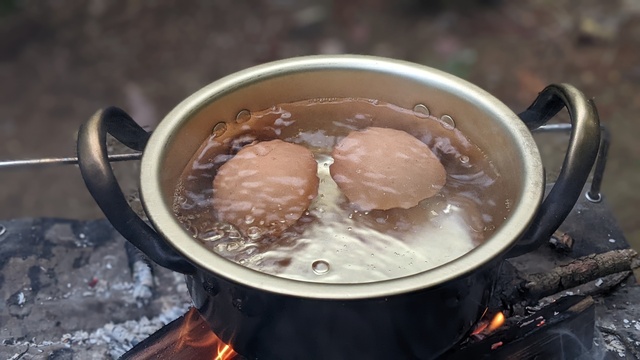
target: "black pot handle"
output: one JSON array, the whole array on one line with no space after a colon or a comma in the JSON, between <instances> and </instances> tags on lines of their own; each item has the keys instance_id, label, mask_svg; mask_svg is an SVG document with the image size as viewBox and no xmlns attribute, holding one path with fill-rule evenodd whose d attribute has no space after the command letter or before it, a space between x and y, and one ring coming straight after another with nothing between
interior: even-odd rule
<instances>
[{"instance_id":1,"label":"black pot handle","mask_svg":"<svg viewBox=\"0 0 640 360\"><path fill-rule=\"evenodd\" d=\"M80 127L78 135L77 152L80 170L85 183L89 191L109 221L120 234L159 265L174 271L186 274L195 274L195 267L181 256L163 240L161 236L142 220L130 207L118 184L107 157L106 134L109 133L126 146L132 149L142 151L146 145L150 135L143 129L124 111L115 107L110 107L99 111L95 114Z\"/></svg>"},{"instance_id":2,"label":"black pot handle","mask_svg":"<svg viewBox=\"0 0 640 360\"><path fill-rule=\"evenodd\" d=\"M534 250L547 241L562 223L571 211L579 197L591 171L596 158L600 142L600 129L598 113L592 100L587 100L583 94L573 86L566 84L551 84L540 93L531 106L523 112L518 115L531 131L543 125L564 107L568 110L571 119L572 129L569 144L560 173L555 184L542 204L532 223L521 239L507 254L507 258L518 256L528 252Z\"/></svg>"}]
</instances>

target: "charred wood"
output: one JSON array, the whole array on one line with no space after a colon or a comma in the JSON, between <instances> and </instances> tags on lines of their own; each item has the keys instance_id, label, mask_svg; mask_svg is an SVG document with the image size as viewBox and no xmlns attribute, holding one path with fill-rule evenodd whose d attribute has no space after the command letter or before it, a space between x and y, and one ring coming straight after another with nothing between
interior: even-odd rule
<instances>
[{"instance_id":1,"label":"charred wood","mask_svg":"<svg viewBox=\"0 0 640 360\"><path fill-rule=\"evenodd\" d=\"M576 296L567 296L538 310L534 314L523 317L512 317L499 329L485 336L479 337L471 337L457 349L453 350L443 358L450 360L476 358L484 359L529 358L559 359L576 358L591 348L593 342L595 318L594 303L592 297Z\"/></svg>"}]
</instances>

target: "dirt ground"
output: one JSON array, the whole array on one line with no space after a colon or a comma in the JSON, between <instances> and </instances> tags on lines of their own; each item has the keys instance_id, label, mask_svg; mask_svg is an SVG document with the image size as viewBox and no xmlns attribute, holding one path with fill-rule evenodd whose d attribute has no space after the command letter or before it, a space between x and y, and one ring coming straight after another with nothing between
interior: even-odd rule
<instances>
[{"instance_id":1,"label":"dirt ground","mask_svg":"<svg viewBox=\"0 0 640 360\"><path fill-rule=\"evenodd\" d=\"M371 54L407 60L449 71L486 89L516 111L524 110L547 83L571 82L596 102L603 123L611 129L613 140L603 190L628 238L640 249L640 225L635 212L640 196L640 147L638 143L640 103L640 2L636 0L616 0L604 2L594 0L452 1L403 0L307 1L282 0L210 1L99 0L81 1L59 0L0 0L0 160L74 155L77 126L98 109L111 104L123 107L141 123L152 126L184 97L220 77L262 62L308 54L349 53ZM75 166L45 169L7 170L0 174L0 220L34 215L84 219L102 216L88 194ZM565 140L544 138L539 141L544 154L561 157ZM136 165L117 166L126 189L135 187Z\"/></svg>"}]
</instances>

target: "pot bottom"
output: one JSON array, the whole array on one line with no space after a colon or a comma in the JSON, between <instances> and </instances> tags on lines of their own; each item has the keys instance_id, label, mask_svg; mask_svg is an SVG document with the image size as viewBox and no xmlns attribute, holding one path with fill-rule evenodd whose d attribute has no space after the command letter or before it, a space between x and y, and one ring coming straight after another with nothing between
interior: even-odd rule
<instances>
[{"instance_id":1,"label":"pot bottom","mask_svg":"<svg viewBox=\"0 0 640 360\"><path fill-rule=\"evenodd\" d=\"M195 306L217 336L241 355L251 359L352 359L356 358L377 359L401 358L406 359L434 359L461 340L481 316L489 300L497 273L491 266L486 265L481 269L436 287L410 293L381 298L342 300L327 300L279 295L251 288L200 272L193 276L187 276L187 285Z\"/></svg>"}]
</instances>

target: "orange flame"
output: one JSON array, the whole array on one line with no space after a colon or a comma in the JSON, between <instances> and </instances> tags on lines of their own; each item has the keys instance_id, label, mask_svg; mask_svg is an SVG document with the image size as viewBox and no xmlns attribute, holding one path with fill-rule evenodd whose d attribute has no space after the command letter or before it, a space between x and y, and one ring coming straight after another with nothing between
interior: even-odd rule
<instances>
[{"instance_id":1,"label":"orange flame","mask_svg":"<svg viewBox=\"0 0 640 360\"><path fill-rule=\"evenodd\" d=\"M481 321L472 332L471 335L477 335L481 333L488 327L488 323L485 321Z\"/></svg>"},{"instance_id":2,"label":"orange flame","mask_svg":"<svg viewBox=\"0 0 640 360\"><path fill-rule=\"evenodd\" d=\"M212 359L217 360L230 360L236 358L237 354L230 345L223 343L210 329L206 322L193 307L185 316L185 320L179 333L179 337L176 346L178 350L185 347L200 348L206 348L205 352L212 354Z\"/></svg>"},{"instance_id":3,"label":"orange flame","mask_svg":"<svg viewBox=\"0 0 640 360\"><path fill-rule=\"evenodd\" d=\"M503 313L502 312L498 312L491 321L488 327L489 332L490 331L494 331L503 325L505 321L505 317Z\"/></svg>"},{"instance_id":4,"label":"orange flame","mask_svg":"<svg viewBox=\"0 0 640 360\"><path fill-rule=\"evenodd\" d=\"M216 357L215 356L215 360L229 360L236 356L236 352L232 349L230 345L225 345L220 348L220 345L218 348L218 353Z\"/></svg>"},{"instance_id":5,"label":"orange flame","mask_svg":"<svg viewBox=\"0 0 640 360\"><path fill-rule=\"evenodd\" d=\"M477 324L475 329L472 331L471 335L481 335L479 334L487 335L498 329L498 328L504 324L505 320L505 316L503 312L498 312L489 322L488 317L484 318Z\"/></svg>"}]
</instances>

